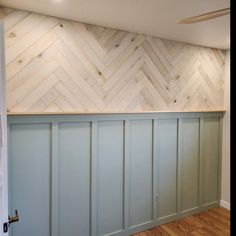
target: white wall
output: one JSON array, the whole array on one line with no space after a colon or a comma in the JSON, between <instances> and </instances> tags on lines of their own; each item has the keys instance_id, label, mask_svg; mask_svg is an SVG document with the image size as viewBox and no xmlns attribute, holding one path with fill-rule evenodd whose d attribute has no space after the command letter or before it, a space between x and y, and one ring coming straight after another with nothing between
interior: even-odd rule
<instances>
[{"instance_id":1,"label":"white wall","mask_svg":"<svg viewBox=\"0 0 236 236\"><path fill-rule=\"evenodd\" d=\"M230 209L230 52L228 49L227 54L227 58L225 68L225 106L226 112L223 119L223 137L222 156L222 172L221 193L221 205L226 208Z\"/></svg>"}]
</instances>

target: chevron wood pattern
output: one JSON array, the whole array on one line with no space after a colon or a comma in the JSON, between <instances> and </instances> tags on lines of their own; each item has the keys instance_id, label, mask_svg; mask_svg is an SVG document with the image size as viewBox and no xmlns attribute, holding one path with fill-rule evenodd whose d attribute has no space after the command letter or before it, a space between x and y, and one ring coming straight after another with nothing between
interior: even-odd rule
<instances>
[{"instance_id":1,"label":"chevron wood pattern","mask_svg":"<svg viewBox=\"0 0 236 236\"><path fill-rule=\"evenodd\" d=\"M222 50L200 47L134 33L85 24L18 10L0 7L0 17L5 23L7 92L8 108L10 112L76 112L122 111L177 111L207 109L223 109L224 82L223 75L226 52Z\"/></svg>"}]
</instances>

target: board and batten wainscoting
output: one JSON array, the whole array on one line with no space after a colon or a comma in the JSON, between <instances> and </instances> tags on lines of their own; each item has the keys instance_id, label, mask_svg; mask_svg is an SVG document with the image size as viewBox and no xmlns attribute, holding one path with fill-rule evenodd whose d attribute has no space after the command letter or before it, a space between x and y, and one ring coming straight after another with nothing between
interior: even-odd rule
<instances>
[{"instance_id":1,"label":"board and batten wainscoting","mask_svg":"<svg viewBox=\"0 0 236 236\"><path fill-rule=\"evenodd\" d=\"M221 150L222 122L223 112L196 112L158 113L119 114L52 115L9 115L8 121L9 133L9 163L10 209L18 208L22 221L12 226L11 235L38 236L127 236L194 213L218 206L220 202Z\"/></svg>"}]
</instances>

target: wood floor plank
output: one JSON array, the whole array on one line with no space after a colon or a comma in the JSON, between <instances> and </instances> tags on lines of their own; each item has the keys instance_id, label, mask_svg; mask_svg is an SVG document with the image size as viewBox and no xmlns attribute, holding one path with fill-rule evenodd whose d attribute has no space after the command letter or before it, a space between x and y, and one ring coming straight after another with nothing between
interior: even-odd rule
<instances>
[{"instance_id":1,"label":"wood floor plank","mask_svg":"<svg viewBox=\"0 0 236 236\"><path fill-rule=\"evenodd\" d=\"M144 232L138 233L132 236L187 236L192 235L198 236L202 235L207 236L230 236L230 211L221 207L217 208L211 209L207 211L191 216L166 224L160 226L149 230Z\"/></svg>"}]
</instances>

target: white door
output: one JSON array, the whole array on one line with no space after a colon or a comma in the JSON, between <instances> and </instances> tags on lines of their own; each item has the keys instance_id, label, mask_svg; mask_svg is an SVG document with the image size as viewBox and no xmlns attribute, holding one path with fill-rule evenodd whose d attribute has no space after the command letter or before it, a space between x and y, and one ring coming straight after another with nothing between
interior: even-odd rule
<instances>
[{"instance_id":1,"label":"white door","mask_svg":"<svg viewBox=\"0 0 236 236\"><path fill-rule=\"evenodd\" d=\"M6 104L6 98L5 83L6 85L5 78L5 65L4 38L4 29L3 24L4 23L0 22L0 236L7 236L8 234L6 231L6 227L3 227L6 222L5 226L7 226L8 218L8 201L7 170L7 127Z\"/></svg>"}]
</instances>

